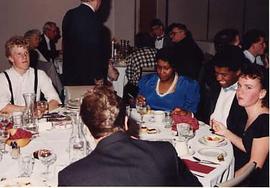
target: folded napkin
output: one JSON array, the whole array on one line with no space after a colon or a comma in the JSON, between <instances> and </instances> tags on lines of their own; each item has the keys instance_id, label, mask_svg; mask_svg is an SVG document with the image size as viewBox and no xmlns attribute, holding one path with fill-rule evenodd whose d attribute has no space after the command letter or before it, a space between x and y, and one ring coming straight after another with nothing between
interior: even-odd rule
<instances>
[{"instance_id":1,"label":"folded napkin","mask_svg":"<svg viewBox=\"0 0 270 188\"><path fill-rule=\"evenodd\" d=\"M211 171L215 169L215 167L213 167L201 164L197 162L186 159L182 159L185 164L188 168L189 170L194 171L200 172L206 174L210 173Z\"/></svg>"}]
</instances>

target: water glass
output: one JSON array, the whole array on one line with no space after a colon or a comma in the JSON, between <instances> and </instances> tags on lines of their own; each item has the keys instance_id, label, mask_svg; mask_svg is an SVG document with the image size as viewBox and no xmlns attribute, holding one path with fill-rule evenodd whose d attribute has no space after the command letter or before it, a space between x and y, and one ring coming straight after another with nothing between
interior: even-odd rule
<instances>
[{"instance_id":1,"label":"water glass","mask_svg":"<svg viewBox=\"0 0 270 188\"><path fill-rule=\"evenodd\" d=\"M31 155L24 155L19 158L19 165L20 177L27 177L31 176L31 175L33 171L34 164L35 162Z\"/></svg>"},{"instance_id":2,"label":"water glass","mask_svg":"<svg viewBox=\"0 0 270 188\"><path fill-rule=\"evenodd\" d=\"M18 128L23 127L23 113L21 112L14 112L12 115L13 128Z\"/></svg>"},{"instance_id":3,"label":"water glass","mask_svg":"<svg viewBox=\"0 0 270 188\"><path fill-rule=\"evenodd\" d=\"M192 137L191 132L193 133L192 130L191 125L187 123L178 123L177 126L177 131L180 141L185 140L191 137Z\"/></svg>"}]
</instances>

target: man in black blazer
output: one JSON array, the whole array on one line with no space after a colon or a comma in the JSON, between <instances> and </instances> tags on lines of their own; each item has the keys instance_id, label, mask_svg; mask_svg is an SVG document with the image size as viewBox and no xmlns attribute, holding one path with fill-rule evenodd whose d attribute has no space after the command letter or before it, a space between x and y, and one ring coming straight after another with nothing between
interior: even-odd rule
<instances>
[{"instance_id":1,"label":"man in black blazer","mask_svg":"<svg viewBox=\"0 0 270 188\"><path fill-rule=\"evenodd\" d=\"M59 52L56 49L55 41L58 33L56 23L54 22L48 21L50 22L46 22L43 27L43 34L41 35L40 42L38 48L38 49L48 62L53 62L56 57L59 56Z\"/></svg>"},{"instance_id":2,"label":"man in black blazer","mask_svg":"<svg viewBox=\"0 0 270 188\"><path fill-rule=\"evenodd\" d=\"M106 58L104 44L102 37L102 24L99 20L96 13L100 6L102 0L80 0L82 1L81 5L75 8L70 10L65 14L62 25L63 39L63 76L65 85L90 85L94 84L94 80L105 79L107 78L107 70L108 64Z\"/></svg>"},{"instance_id":3,"label":"man in black blazer","mask_svg":"<svg viewBox=\"0 0 270 188\"><path fill-rule=\"evenodd\" d=\"M202 186L197 178L189 171L178 157L174 147L168 142L157 142L140 140L130 136L123 130L123 125L120 120L116 121L119 117L119 103L116 95L112 90L105 87L95 87L83 100L80 113L82 120L89 129L92 135L98 143L95 149L89 155L60 171L58 178L58 185L61 186L146 186L162 186L166 185L177 186Z\"/></svg>"},{"instance_id":4,"label":"man in black blazer","mask_svg":"<svg viewBox=\"0 0 270 188\"><path fill-rule=\"evenodd\" d=\"M213 58L211 62L214 66L215 76L218 83L217 85L213 84L215 86L204 91L207 92L203 94L204 98L202 98L204 106L199 106L199 111L197 115L198 118L206 123L211 125L211 120L214 119L221 122L228 127L228 129L240 137L242 137L247 119L247 115L245 109L239 105L236 96L237 82L241 72L241 67L245 65L246 61L247 61L240 48L232 45L223 47ZM240 150L234 147L234 155L237 155ZM235 167L238 168L238 164L235 164ZM201 119L200 117L205 117Z\"/></svg>"}]
</instances>

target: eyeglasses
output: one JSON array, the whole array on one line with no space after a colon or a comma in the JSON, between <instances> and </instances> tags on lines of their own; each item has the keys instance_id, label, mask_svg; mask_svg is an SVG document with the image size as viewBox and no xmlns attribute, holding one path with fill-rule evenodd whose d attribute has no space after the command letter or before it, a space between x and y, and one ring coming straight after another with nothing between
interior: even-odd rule
<instances>
[{"instance_id":1,"label":"eyeglasses","mask_svg":"<svg viewBox=\"0 0 270 188\"><path fill-rule=\"evenodd\" d=\"M171 34L169 35L173 35L173 36L177 34L177 33L181 33L185 31L173 31L169 33Z\"/></svg>"}]
</instances>

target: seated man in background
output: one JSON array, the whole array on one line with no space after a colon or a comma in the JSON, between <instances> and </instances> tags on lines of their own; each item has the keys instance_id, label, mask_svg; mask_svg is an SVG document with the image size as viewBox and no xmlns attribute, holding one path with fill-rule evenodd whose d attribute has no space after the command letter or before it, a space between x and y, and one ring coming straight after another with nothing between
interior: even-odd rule
<instances>
[{"instance_id":1,"label":"seated man in background","mask_svg":"<svg viewBox=\"0 0 270 188\"><path fill-rule=\"evenodd\" d=\"M24 37L14 36L7 41L5 45L6 55L12 67L0 74L0 84L1 82L0 91L0 112L11 113L17 111L24 111L25 107L25 102L23 97L23 93L36 93L36 101L39 101L41 92L43 93L45 97L49 104L49 109L51 110L58 107L61 102L59 97L57 93L52 84L51 80L44 71L35 69L29 67L30 63L29 52L29 44Z\"/></svg>"},{"instance_id":2,"label":"seated man in background","mask_svg":"<svg viewBox=\"0 0 270 188\"><path fill-rule=\"evenodd\" d=\"M150 27L151 25L151 32L154 38L154 45L156 49L160 49L166 47L168 47L172 45L172 43L169 36L165 33L165 29L163 24L160 19L153 19L151 22Z\"/></svg>"},{"instance_id":3,"label":"seated man in background","mask_svg":"<svg viewBox=\"0 0 270 188\"><path fill-rule=\"evenodd\" d=\"M243 37L243 47L246 58L248 58L251 63L255 63L265 67L266 68L268 68L269 67L268 62L268 60L264 61L266 60L260 56L263 56L265 53L266 45L265 38L265 33L259 30L253 29L246 32Z\"/></svg>"},{"instance_id":4,"label":"seated man in background","mask_svg":"<svg viewBox=\"0 0 270 188\"><path fill-rule=\"evenodd\" d=\"M126 70L126 74L128 81L128 82L124 89L124 100L127 101L130 96L136 97L138 90L137 85L142 73L142 69L148 67L154 67L156 64L155 58L157 50L153 47L151 38L149 34L147 33L137 33L135 37L135 49L126 59L127 68Z\"/></svg>"},{"instance_id":5,"label":"seated man in background","mask_svg":"<svg viewBox=\"0 0 270 188\"><path fill-rule=\"evenodd\" d=\"M119 103L116 96L112 90L105 87L96 87L87 94L84 98L81 105L80 113L82 120L89 129L97 144L96 148L87 156L80 160L75 162L61 171L58 176L58 185L61 186L151 186L201 186L200 182L197 179L185 166L183 162L178 158L175 150L171 144L167 142L157 142L139 140L131 137L122 129L124 125L115 123L119 113Z\"/></svg>"},{"instance_id":6,"label":"seated man in background","mask_svg":"<svg viewBox=\"0 0 270 188\"><path fill-rule=\"evenodd\" d=\"M60 79L58 74L57 74L55 66L51 63L46 60L46 59L37 48L39 46L40 40L40 35L41 35L40 31L36 29L34 29L27 31L24 35L24 36L29 43L30 47L29 53L30 57L30 66L33 68L41 69L41 70L45 71L52 81L53 84L56 89L57 89L59 95L62 91L63 90L63 86Z\"/></svg>"},{"instance_id":7,"label":"seated man in background","mask_svg":"<svg viewBox=\"0 0 270 188\"><path fill-rule=\"evenodd\" d=\"M54 59L59 56L59 51L56 50L56 45L57 39L59 36L59 34L57 30L57 26L55 22L53 22L49 21L45 23L43 27L43 34L41 35L41 39L38 48L41 53L46 59L49 62L54 62Z\"/></svg>"},{"instance_id":8,"label":"seated man in background","mask_svg":"<svg viewBox=\"0 0 270 188\"><path fill-rule=\"evenodd\" d=\"M158 51L156 57L157 65L156 69L157 73L146 75L139 80L139 96L137 97L137 101L142 103L146 102L152 108L156 110L160 110L171 111L175 109L175 108L179 108L184 111L195 113L197 110L197 106L200 100L200 90L198 82L187 77L182 75L178 74L175 69L175 63L173 60L173 50L170 48L163 48Z\"/></svg>"}]
</instances>

